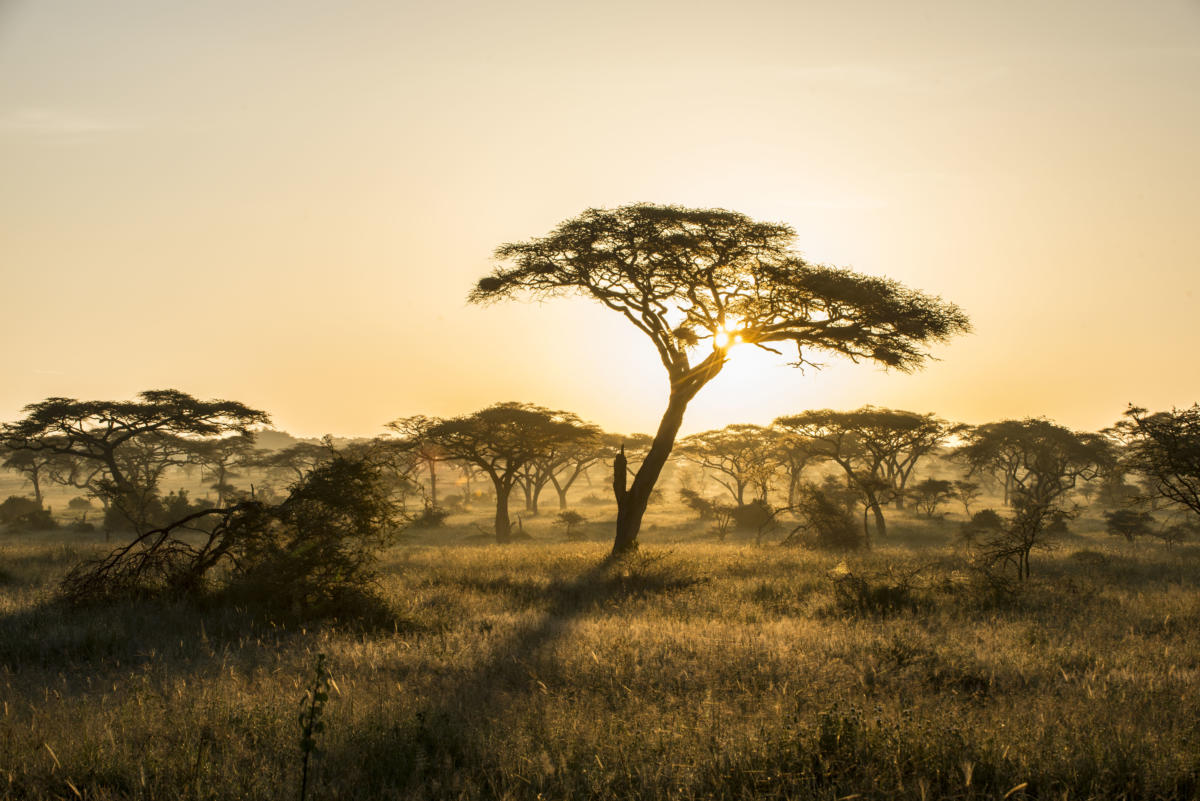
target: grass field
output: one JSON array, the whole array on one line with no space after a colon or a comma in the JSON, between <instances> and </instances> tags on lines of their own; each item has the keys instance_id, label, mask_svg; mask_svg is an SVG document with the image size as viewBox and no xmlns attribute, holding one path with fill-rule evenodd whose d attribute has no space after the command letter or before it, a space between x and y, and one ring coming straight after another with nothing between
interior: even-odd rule
<instances>
[{"instance_id":1,"label":"grass field","mask_svg":"<svg viewBox=\"0 0 1200 801\"><path fill-rule=\"evenodd\" d=\"M963 575L948 526L898 519L890 543L847 559L842 569L885 583L884 570L917 572L902 608L863 613L840 603L832 578L842 557L734 539L718 544L668 516L652 517L639 558L604 567L606 528L593 526L594 541L566 544L543 517L528 526L534 540L502 548L473 537L470 522L411 536L385 553L379 585L388 611L370 622L288 623L217 603L66 609L51 600L55 581L74 561L105 548L93 535L0 535L0 798L276 799L297 797L301 756L298 717L319 653L326 653L333 679L309 798L897 798L1193 798L1200 790L1200 548L1118 544L1081 521L1055 551L1035 554L1033 578L1016 598L998 596Z\"/></svg>"}]
</instances>

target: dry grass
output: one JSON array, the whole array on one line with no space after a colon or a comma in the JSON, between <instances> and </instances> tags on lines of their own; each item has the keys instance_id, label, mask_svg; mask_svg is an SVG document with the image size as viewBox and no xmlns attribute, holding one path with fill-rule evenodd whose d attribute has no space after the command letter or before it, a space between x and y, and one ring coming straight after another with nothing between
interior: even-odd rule
<instances>
[{"instance_id":1,"label":"dry grass","mask_svg":"<svg viewBox=\"0 0 1200 801\"><path fill-rule=\"evenodd\" d=\"M603 568L604 542L562 543L546 519L528 527L535 541L502 548L469 539L470 525L422 534L387 552L380 587L393 619L367 627L351 623L286 624L218 603L66 610L50 601L53 583L74 561L100 546L66 534L0 538L0 798L288 798L296 795L300 760L297 714L318 653L326 653L334 681L311 798L841 798L998 798L1021 784L1011 798L1192 798L1200 768L1200 550L1124 547L1087 534L1034 561L1035 578L1016 601L998 603L956 577L948 529L896 524L897 543L849 560L851 570L928 566L915 593L915 611L863 616L838 611L828 574L840 559L819 553L704 541L680 521L662 514L647 534L642 558Z\"/></svg>"}]
</instances>

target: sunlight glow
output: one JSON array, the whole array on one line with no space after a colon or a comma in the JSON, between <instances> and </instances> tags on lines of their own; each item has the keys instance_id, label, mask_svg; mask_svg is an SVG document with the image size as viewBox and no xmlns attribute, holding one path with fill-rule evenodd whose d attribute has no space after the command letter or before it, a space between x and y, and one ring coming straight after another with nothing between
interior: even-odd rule
<instances>
[{"instance_id":1,"label":"sunlight glow","mask_svg":"<svg viewBox=\"0 0 1200 801\"><path fill-rule=\"evenodd\" d=\"M738 329L738 321L729 318L725 323L718 327L713 336L713 343L715 348L720 349L725 349L741 343L743 341L741 333Z\"/></svg>"}]
</instances>

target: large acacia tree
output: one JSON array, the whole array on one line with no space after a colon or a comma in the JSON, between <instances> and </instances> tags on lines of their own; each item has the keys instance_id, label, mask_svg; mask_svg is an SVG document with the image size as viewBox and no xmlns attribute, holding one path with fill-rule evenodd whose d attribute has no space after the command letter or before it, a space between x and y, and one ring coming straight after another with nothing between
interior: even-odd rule
<instances>
[{"instance_id":1,"label":"large acacia tree","mask_svg":"<svg viewBox=\"0 0 1200 801\"><path fill-rule=\"evenodd\" d=\"M902 370L912 370L926 361L928 345L969 329L967 316L955 306L885 279L808 263L792 249L795 231L787 224L760 222L733 211L638 204L612 209L590 209L560 225L544 237L502 245L494 252L501 265L478 282L469 299L481 303L527 293L537 298L572 293L582 294L621 314L652 341L670 380L667 405L650 450L628 487L622 474L614 484L618 505L614 555L636 550L638 532L650 495L673 446L688 404L721 370L733 345L742 343L772 350L775 344L788 343L796 349L796 365L815 365L813 354L820 352L873 361Z\"/></svg>"},{"instance_id":2,"label":"large acacia tree","mask_svg":"<svg viewBox=\"0 0 1200 801\"><path fill-rule=\"evenodd\" d=\"M232 435L250 435L252 426L269 423L268 414L230 400L199 400L186 393L171 389L144 391L131 401L87 401L55 397L24 407L25 419L4 425L0 433L8 449L53 455L72 465L70 472L59 477L65 482L89 491L107 505L118 510L139 534L147 529L161 474L168 466L186 464L201 440Z\"/></svg>"}]
</instances>

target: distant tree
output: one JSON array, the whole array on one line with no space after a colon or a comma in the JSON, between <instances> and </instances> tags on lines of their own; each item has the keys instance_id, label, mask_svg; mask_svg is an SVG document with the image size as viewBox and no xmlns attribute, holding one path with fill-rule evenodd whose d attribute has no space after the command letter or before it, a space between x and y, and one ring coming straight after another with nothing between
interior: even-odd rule
<instances>
[{"instance_id":1,"label":"distant tree","mask_svg":"<svg viewBox=\"0 0 1200 801\"><path fill-rule=\"evenodd\" d=\"M979 483L963 479L953 481L952 497L963 505L964 515L969 518L971 514L970 508L972 503L981 495L981 489Z\"/></svg>"},{"instance_id":2,"label":"distant tree","mask_svg":"<svg viewBox=\"0 0 1200 801\"><path fill-rule=\"evenodd\" d=\"M1080 481L1095 477L1106 460L1110 458L1111 444L1101 435L1074 432L1043 419L1023 419L989 423L971 428L965 433L966 443L954 456L965 461L973 472L990 471L1002 479L1006 489L1006 497L1011 504L1017 494L1032 503L1056 503Z\"/></svg>"},{"instance_id":3,"label":"distant tree","mask_svg":"<svg viewBox=\"0 0 1200 801\"><path fill-rule=\"evenodd\" d=\"M748 487L755 486L759 500L766 501L770 480L777 466L779 435L766 427L750 424L733 424L721 429L695 434L678 441L679 456L709 471L710 477L729 492L738 507L746 505L745 491Z\"/></svg>"},{"instance_id":4,"label":"distant tree","mask_svg":"<svg viewBox=\"0 0 1200 801\"><path fill-rule=\"evenodd\" d=\"M919 516L926 519L931 519L937 515L937 511L941 504L954 497L954 485L952 481L934 478L928 478L913 486L910 491L913 502Z\"/></svg>"},{"instance_id":5,"label":"distant tree","mask_svg":"<svg viewBox=\"0 0 1200 801\"><path fill-rule=\"evenodd\" d=\"M223 506L235 488L230 483L230 479L237 476L234 469L243 465L252 459L254 438L252 434L235 434L230 436L202 440L190 445L190 461L208 471L213 481L211 487L216 493L216 506Z\"/></svg>"},{"instance_id":6,"label":"distant tree","mask_svg":"<svg viewBox=\"0 0 1200 801\"><path fill-rule=\"evenodd\" d=\"M788 476L787 507L793 507L798 503L800 490L804 483L803 474L807 467L820 459L818 446L809 438L788 431L777 426L772 426L777 436L776 459Z\"/></svg>"},{"instance_id":7,"label":"distant tree","mask_svg":"<svg viewBox=\"0 0 1200 801\"><path fill-rule=\"evenodd\" d=\"M447 460L447 454L440 446L428 439L427 432L437 422L434 418L418 415L398 419L386 424L385 427L397 433L406 447L414 457L428 472L429 504L434 507L438 506L437 485L437 465Z\"/></svg>"},{"instance_id":8,"label":"distant tree","mask_svg":"<svg viewBox=\"0 0 1200 801\"><path fill-rule=\"evenodd\" d=\"M864 534L870 542L865 518L867 509L873 514L877 535L886 537L886 521L882 508L897 499L904 491L908 479L918 462L956 431L957 427L933 415L866 406L853 411L815 410L776 419L776 425L810 441L820 455L837 463L845 472L850 483L862 494L866 507L864 511Z\"/></svg>"},{"instance_id":9,"label":"distant tree","mask_svg":"<svg viewBox=\"0 0 1200 801\"><path fill-rule=\"evenodd\" d=\"M1099 435L1074 432L1043 419L1006 420L978 426L967 431L967 444L955 454L966 460L973 470L991 470L1003 477L1014 512L997 534L983 544L983 552L988 560L1010 562L1015 568L1019 579L1030 576L1030 555L1033 550L1044 545L1046 536L1063 527L1066 519L1075 515L1065 504L1068 494L1080 481L1096 477L1110 453L1111 444Z\"/></svg>"},{"instance_id":10,"label":"distant tree","mask_svg":"<svg viewBox=\"0 0 1200 801\"><path fill-rule=\"evenodd\" d=\"M142 391L135 401L84 401L55 397L25 407L26 418L3 426L2 437L10 450L58 455L75 465L68 479L76 487L84 488L116 510L140 533L150 524L149 514L155 503L159 479L167 466L184 464L197 440L237 434L249 434L252 426L270 422L266 413L236 402L222 400L202 401L177 390Z\"/></svg>"},{"instance_id":11,"label":"distant tree","mask_svg":"<svg viewBox=\"0 0 1200 801\"><path fill-rule=\"evenodd\" d=\"M581 477L586 476L588 470L607 456L611 449L605 442L612 437L603 435L599 429L584 423L578 434L561 442L552 456L544 460L545 472L557 494L560 512L568 509L568 491Z\"/></svg>"},{"instance_id":12,"label":"distant tree","mask_svg":"<svg viewBox=\"0 0 1200 801\"><path fill-rule=\"evenodd\" d=\"M577 533L577 529L586 522L586 518L581 514L572 510L562 510L556 518L556 523L564 528L567 539L574 540L582 538Z\"/></svg>"},{"instance_id":13,"label":"distant tree","mask_svg":"<svg viewBox=\"0 0 1200 801\"><path fill-rule=\"evenodd\" d=\"M1150 413L1145 409L1131 406L1125 413L1125 428L1131 435L1129 467L1146 477L1152 494L1178 508L1200 516L1200 404L1184 409L1173 409L1168 412Z\"/></svg>"},{"instance_id":14,"label":"distant tree","mask_svg":"<svg viewBox=\"0 0 1200 801\"><path fill-rule=\"evenodd\" d=\"M967 318L957 307L887 280L807 263L790 249L796 234L787 224L757 222L744 215L724 210L636 204L611 210L591 209L561 224L546 237L499 246L495 257L510 264L481 279L469 299L481 303L524 293L540 297L577 292L622 315L651 340L671 381L667 407L648 453L629 486L624 474L613 477L618 511L613 553L635 551L641 522L654 485L668 459L688 404L723 368L732 346L740 342L772 350L771 343L790 343L797 348L797 365L814 364L808 351L822 351L911 371L925 362L925 346L969 329Z\"/></svg>"},{"instance_id":15,"label":"distant tree","mask_svg":"<svg viewBox=\"0 0 1200 801\"><path fill-rule=\"evenodd\" d=\"M1154 525L1154 519L1151 513L1128 508L1115 510L1104 514L1106 530L1109 534L1120 536L1130 542L1134 541L1137 536L1151 533Z\"/></svg>"},{"instance_id":16,"label":"distant tree","mask_svg":"<svg viewBox=\"0 0 1200 801\"><path fill-rule=\"evenodd\" d=\"M295 481L299 481L314 468L331 459L335 452L331 439L324 443L300 442L278 450L259 450L255 452L252 464L269 472L282 474Z\"/></svg>"},{"instance_id":17,"label":"distant tree","mask_svg":"<svg viewBox=\"0 0 1200 801\"><path fill-rule=\"evenodd\" d=\"M501 403L471 414L437 421L425 431L429 441L441 447L450 457L476 465L491 479L496 495L495 531L498 543L512 540L512 528L508 510L510 495L518 480L522 468L551 451L555 444L577 429L579 419L570 413L552 410L531 404Z\"/></svg>"},{"instance_id":18,"label":"distant tree","mask_svg":"<svg viewBox=\"0 0 1200 801\"><path fill-rule=\"evenodd\" d=\"M3 467L22 474L30 482L34 495L34 499L39 506L43 505L42 481L51 480L56 471L62 472L65 465L63 458L57 454L23 449L4 451Z\"/></svg>"}]
</instances>

